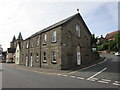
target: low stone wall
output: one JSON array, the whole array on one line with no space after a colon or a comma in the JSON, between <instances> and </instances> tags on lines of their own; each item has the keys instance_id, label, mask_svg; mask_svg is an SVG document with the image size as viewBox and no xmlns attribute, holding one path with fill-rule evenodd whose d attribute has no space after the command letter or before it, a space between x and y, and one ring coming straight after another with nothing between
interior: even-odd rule
<instances>
[{"instance_id":1,"label":"low stone wall","mask_svg":"<svg viewBox=\"0 0 120 90\"><path fill-rule=\"evenodd\" d=\"M100 53L105 53L103 54L110 53L109 51L105 50L103 51L97 51Z\"/></svg>"}]
</instances>

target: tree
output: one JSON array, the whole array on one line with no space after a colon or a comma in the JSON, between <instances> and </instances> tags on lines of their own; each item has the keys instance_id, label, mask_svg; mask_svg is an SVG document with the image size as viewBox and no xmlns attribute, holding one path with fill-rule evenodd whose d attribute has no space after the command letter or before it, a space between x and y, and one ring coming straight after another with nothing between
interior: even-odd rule
<instances>
[{"instance_id":1,"label":"tree","mask_svg":"<svg viewBox=\"0 0 120 90\"><path fill-rule=\"evenodd\" d=\"M95 34L92 34L91 39L91 44L93 47L96 46L97 38L95 38Z\"/></svg>"},{"instance_id":2,"label":"tree","mask_svg":"<svg viewBox=\"0 0 120 90\"><path fill-rule=\"evenodd\" d=\"M111 51L116 51L116 40L112 40L108 41L108 50Z\"/></svg>"},{"instance_id":3,"label":"tree","mask_svg":"<svg viewBox=\"0 0 120 90\"><path fill-rule=\"evenodd\" d=\"M97 46L98 51L107 50L108 48L108 44L105 42L101 43L103 44Z\"/></svg>"}]
</instances>

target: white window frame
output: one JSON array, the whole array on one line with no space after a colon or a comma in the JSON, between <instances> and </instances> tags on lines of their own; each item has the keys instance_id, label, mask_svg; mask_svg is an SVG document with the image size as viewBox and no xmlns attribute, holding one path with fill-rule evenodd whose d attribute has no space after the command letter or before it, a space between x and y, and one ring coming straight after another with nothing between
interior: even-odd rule
<instances>
[{"instance_id":1,"label":"white window frame","mask_svg":"<svg viewBox=\"0 0 120 90\"><path fill-rule=\"evenodd\" d=\"M52 42L56 42L57 41L56 38L57 34L56 36L56 31L53 31L52 34Z\"/></svg>"},{"instance_id":2,"label":"white window frame","mask_svg":"<svg viewBox=\"0 0 120 90\"><path fill-rule=\"evenodd\" d=\"M39 46L39 37L37 37L37 46Z\"/></svg>"},{"instance_id":3,"label":"white window frame","mask_svg":"<svg viewBox=\"0 0 120 90\"><path fill-rule=\"evenodd\" d=\"M28 66L28 56L26 54L26 66Z\"/></svg>"},{"instance_id":4,"label":"white window frame","mask_svg":"<svg viewBox=\"0 0 120 90\"><path fill-rule=\"evenodd\" d=\"M76 25L75 27L76 31L76 36L79 37L80 37L80 25Z\"/></svg>"},{"instance_id":5,"label":"white window frame","mask_svg":"<svg viewBox=\"0 0 120 90\"><path fill-rule=\"evenodd\" d=\"M33 64L33 57L31 52L30 59L30 65L32 68Z\"/></svg>"},{"instance_id":6,"label":"white window frame","mask_svg":"<svg viewBox=\"0 0 120 90\"><path fill-rule=\"evenodd\" d=\"M36 58L36 62L39 62L39 53L37 53Z\"/></svg>"},{"instance_id":7,"label":"white window frame","mask_svg":"<svg viewBox=\"0 0 120 90\"><path fill-rule=\"evenodd\" d=\"M47 62L46 52L43 52L43 61L42 59L43 63L45 63ZM45 59L46 57L46 61ZM44 55L44 53L45 53L45 54Z\"/></svg>"},{"instance_id":8,"label":"white window frame","mask_svg":"<svg viewBox=\"0 0 120 90\"><path fill-rule=\"evenodd\" d=\"M52 63L56 63L57 62L56 59L56 52L54 50L52 53ZM54 61L54 59L55 59L55 60Z\"/></svg>"},{"instance_id":9,"label":"white window frame","mask_svg":"<svg viewBox=\"0 0 120 90\"><path fill-rule=\"evenodd\" d=\"M45 34L43 38L43 44L46 44L47 42L47 34Z\"/></svg>"},{"instance_id":10,"label":"white window frame","mask_svg":"<svg viewBox=\"0 0 120 90\"><path fill-rule=\"evenodd\" d=\"M27 40L26 45L27 50L28 49L29 45Z\"/></svg>"}]
</instances>

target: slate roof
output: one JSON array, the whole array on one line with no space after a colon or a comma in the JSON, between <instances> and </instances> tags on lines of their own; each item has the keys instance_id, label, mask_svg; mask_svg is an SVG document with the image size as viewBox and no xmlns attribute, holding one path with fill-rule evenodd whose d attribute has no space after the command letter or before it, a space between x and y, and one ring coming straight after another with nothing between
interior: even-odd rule
<instances>
[{"instance_id":1,"label":"slate roof","mask_svg":"<svg viewBox=\"0 0 120 90\"><path fill-rule=\"evenodd\" d=\"M21 33L20 31L17 41L18 40L23 40Z\"/></svg>"},{"instance_id":2,"label":"slate roof","mask_svg":"<svg viewBox=\"0 0 120 90\"><path fill-rule=\"evenodd\" d=\"M105 38L107 39L111 39L116 37L115 36L119 31L120 33L120 30L116 31L115 31L107 34Z\"/></svg>"},{"instance_id":3,"label":"slate roof","mask_svg":"<svg viewBox=\"0 0 120 90\"><path fill-rule=\"evenodd\" d=\"M8 50L8 53L15 53L15 50L17 49L13 48L8 48L7 52Z\"/></svg>"},{"instance_id":4,"label":"slate roof","mask_svg":"<svg viewBox=\"0 0 120 90\"><path fill-rule=\"evenodd\" d=\"M11 42L15 42L16 40L15 34Z\"/></svg>"},{"instance_id":5,"label":"slate roof","mask_svg":"<svg viewBox=\"0 0 120 90\"><path fill-rule=\"evenodd\" d=\"M73 18L77 16L80 17L83 23L88 30L86 31L90 34L91 36L91 34L84 21L79 13L76 14L65 19L54 24L42 30L41 30L27 38L28 39L33 37L42 33L50 30L62 25L73 19Z\"/></svg>"}]
</instances>

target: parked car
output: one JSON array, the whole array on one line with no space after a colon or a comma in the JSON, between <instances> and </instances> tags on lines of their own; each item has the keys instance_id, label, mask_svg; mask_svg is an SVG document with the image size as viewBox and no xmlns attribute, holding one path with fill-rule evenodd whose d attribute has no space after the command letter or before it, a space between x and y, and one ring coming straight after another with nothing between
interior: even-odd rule
<instances>
[{"instance_id":1,"label":"parked car","mask_svg":"<svg viewBox=\"0 0 120 90\"><path fill-rule=\"evenodd\" d=\"M116 56L120 56L120 51L119 51L115 53Z\"/></svg>"},{"instance_id":2,"label":"parked car","mask_svg":"<svg viewBox=\"0 0 120 90\"><path fill-rule=\"evenodd\" d=\"M0 60L0 63L6 63L6 60Z\"/></svg>"}]
</instances>

